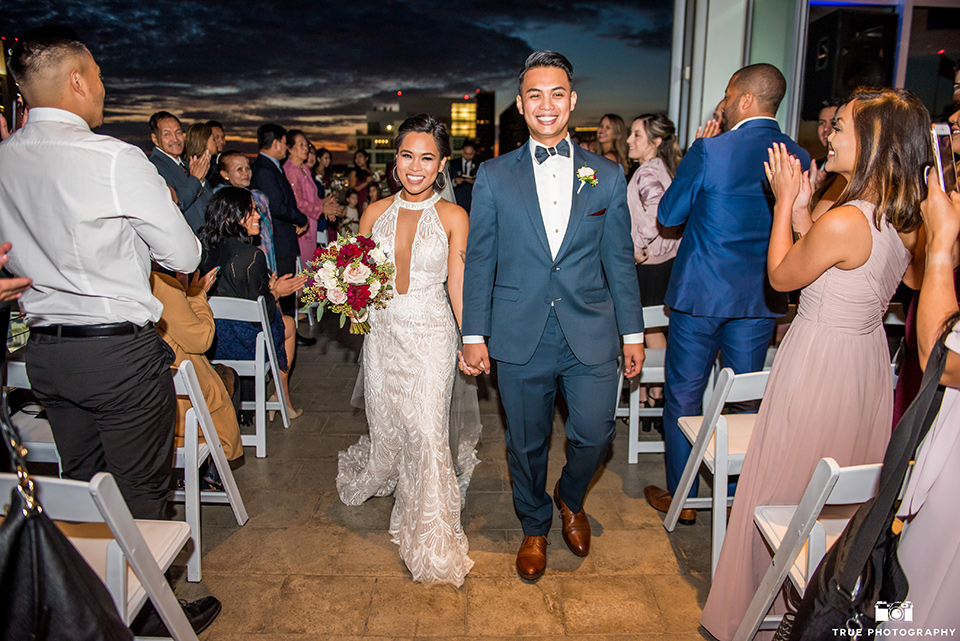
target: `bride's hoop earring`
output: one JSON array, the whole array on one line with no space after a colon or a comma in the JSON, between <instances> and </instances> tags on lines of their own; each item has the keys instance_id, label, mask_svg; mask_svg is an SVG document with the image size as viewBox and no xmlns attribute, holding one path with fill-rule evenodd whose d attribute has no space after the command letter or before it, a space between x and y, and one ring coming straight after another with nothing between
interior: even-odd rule
<instances>
[{"instance_id":1,"label":"bride's hoop earring","mask_svg":"<svg viewBox=\"0 0 960 641\"><path fill-rule=\"evenodd\" d=\"M445 176L441 171L438 175L435 181L435 185L438 190L443 190L446 185L446 180Z\"/></svg>"},{"instance_id":2,"label":"bride's hoop earring","mask_svg":"<svg viewBox=\"0 0 960 641\"><path fill-rule=\"evenodd\" d=\"M400 185L400 181L396 166L394 166L392 170L392 176L396 183Z\"/></svg>"}]
</instances>

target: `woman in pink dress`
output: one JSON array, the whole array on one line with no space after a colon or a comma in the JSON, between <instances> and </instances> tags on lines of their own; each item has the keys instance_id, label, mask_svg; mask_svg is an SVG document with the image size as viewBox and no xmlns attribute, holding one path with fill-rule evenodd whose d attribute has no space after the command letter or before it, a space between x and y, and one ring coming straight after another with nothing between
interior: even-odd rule
<instances>
[{"instance_id":1,"label":"woman in pink dress","mask_svg":"<svg viewBox=\"0 0 960 641\"><path fill-rule=\"evenodd\" d=\"M779 349L747 451L714 580L700 621L720 641L731 640L773 556L752 521L757 505L798 503L820 458L833 457L841 467L881 462L890 434L893 394L890 358L882 322L889 301L911 263L919 237L920 203L925 193L923 170L929 156L929 114L916 95L901 89L861 90L840 109L830 139L826 169L843 175L849 183L834 207L813 222L809 213L810 178L782 145L771 150L766 172L776 197L767 262L769 283L780 292L802 289L797 315Z\"/></svg>"},{"instance_id":2,"label":"woman in pink dress","mask_svg":"<svg viewBox=\"0 0 960 641\"><path fill-rule=\"evenodd\" d=\"M931 350L945 327L953 327L945 342L948 350L945 368L940 383L946 386L940 411L918 451L914 468L904 493L899 516L905 523L898 550L898 556L910 586L907 598L913 606L913 622L887 622L885 628L924 629L960 628L960 610L957 606L957 596L960 592L960 518L957 511L956 491L960 484L960 317L954 284L954 257L960 232L960 195L954 192L948 199L931 173L928 199L923 203L923 215L927 234L926 261L917 314L917 339L921 363L925 365Z\"/></svg>"},{"instance_id":3,"label":"woman in pink dress","mask_svg":"<svg viewBox=\"0 0 960 641\"><path fill-rule=\"evenodd\" d=\"M289 130L286 139L290 155L283 166L284 172L293 189L298 209L308 218L308 228L299 238L301 261L305 265L312 259L318 245L317 240L318 221L323 217L325 207L331 208L335 204L320 198L312 173L305 164L309 153L309 144L302 130ZM322 228L325 229L325 221Z\"/></svg>"}]
</instances>

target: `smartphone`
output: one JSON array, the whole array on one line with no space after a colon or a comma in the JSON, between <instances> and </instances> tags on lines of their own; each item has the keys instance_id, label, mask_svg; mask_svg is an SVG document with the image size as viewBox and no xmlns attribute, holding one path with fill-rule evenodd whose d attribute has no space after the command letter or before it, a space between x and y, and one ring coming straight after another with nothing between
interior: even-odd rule
<instances>
[{"instance_id":1,"label":"smartphone","mask_svg":"<svg viewBox=\"0 0 960 641\"><path fill-rule=\"evenodd\" d=\"M947 194L958 191L957 169L953 153L950 126L942 123L932 124L931 130L934 160L941 187Z\"/></svg>"}]
</instances>

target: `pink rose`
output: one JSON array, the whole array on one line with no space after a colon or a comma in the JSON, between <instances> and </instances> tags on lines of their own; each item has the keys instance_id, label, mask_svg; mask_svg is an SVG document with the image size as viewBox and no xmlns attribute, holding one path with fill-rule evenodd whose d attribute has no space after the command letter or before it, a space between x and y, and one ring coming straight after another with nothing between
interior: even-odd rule
<instances>
[{"instance_id":1,"label":"pink rose","mask_svg":"<svg viewBox=\"0 0 960 641\"><path fill-rule=\"evenodd\" d=\"M346 302L348 298L347 294L338 288L327 289L326 296L328 301L334 305L340 305Z\"/></svg>"},{"instance_id":2,"label":"pink rose","mask_svg":"<svg viewBox=\"0 0 960 641\"><path fill-rule=\"evenodd\" d=\"M352 265L345 268L343 274L343 278L346 283L361 285L359 284L365 284L371 273L371 269L362 263L355 266Z\"/></svg>"}]
</instances>

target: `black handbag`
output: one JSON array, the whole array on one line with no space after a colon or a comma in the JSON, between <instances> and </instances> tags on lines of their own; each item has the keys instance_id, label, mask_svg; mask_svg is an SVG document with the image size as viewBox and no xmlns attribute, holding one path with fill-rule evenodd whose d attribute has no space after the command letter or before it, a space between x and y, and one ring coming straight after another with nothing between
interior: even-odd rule
<instances>
[{"instance_id":1,"label":"black handbag","mask_svg":"<svg viewBox=\"0 0 960 641\"><path fill-rule=\"evenodd\" d=\"M19 484L14 488L0 528L0 641L131 641L134 634L121 621L111 596L98 576L43 510L34 492L34 485L27 472L20 436L9 417L6 395L4 391L0 403L0 430L10 455L11 463L19 478ZM6 370L4 357L0 362L4 383Z\"/></svg>"},{"instance_id":2,"label":"black handbag","mask_svg":"<svg viewBox=\"0 0 960 641\"><path fill-rule=\"evenodd\" d=\"M884 457L877 493L871 501L861 505L839 538L826 554L810 579L790 631L790 641L818 641L842 635L849 637L867 637L876 626L876 608L878 601L898 605L907 595L909 584L897 558L898 535L892 528L901 489L909 464L940 409L944 388L939 384L944 368L947 350L944 344L945 333L933 348L922 381L920 391L895 428Z\"/></svg>"}]
</instances>

